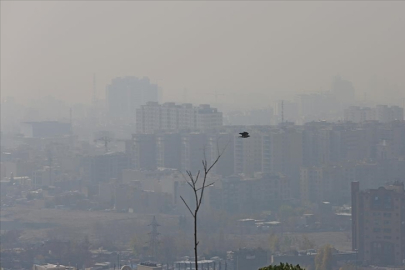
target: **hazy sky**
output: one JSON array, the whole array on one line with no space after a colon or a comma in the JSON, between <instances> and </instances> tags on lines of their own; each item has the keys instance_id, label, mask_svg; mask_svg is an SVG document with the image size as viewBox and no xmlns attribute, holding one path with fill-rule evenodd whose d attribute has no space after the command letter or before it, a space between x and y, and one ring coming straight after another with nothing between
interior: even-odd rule
<instances>
[{"instance_id":1,"label":"hazy sky","mask_svg":"<svg viewBox=\"0 0 405 270\"><path fill-rule=\"evenodd\" d=\"M90 101L92 90L92 77L95 72L97 76L97 88L100 96L104 96L105 86L113 77L126 75L147 76L162 87L164 100L183 101L184 88L188 88L188 99L193 102L213 100L216 90L228 95L217 98L235 97L239 103L247 99L246 91L255 92L249 98L261 101L272 98L275 93L301 91L309 92L328 89L333 76L338 74L352 81L360 97L365 92L382 94L388 90L405 94L405 2L365 1L286 2L262 1L253 2L211 1L176 2L114 1L1 1L1 84L2 96L28 97L50 94L70 101Z\"/></svg>"}]
</instances>

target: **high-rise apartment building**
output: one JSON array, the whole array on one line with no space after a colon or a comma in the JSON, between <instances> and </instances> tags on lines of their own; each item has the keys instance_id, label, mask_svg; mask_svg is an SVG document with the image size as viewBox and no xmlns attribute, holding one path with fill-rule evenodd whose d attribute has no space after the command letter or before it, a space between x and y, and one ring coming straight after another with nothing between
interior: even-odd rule
<instances>
[{"instance_id":1,"label":"high-rise apartment building","mask_svg":"<svg viewBox=\"0 0 405 270\"><path fill-rule=\"evenodd\" d=\"M240 136L235 134L233 142L234 142L234 167L235 173L242 173L249 177L253 176L255 172L262 172L262 140L261 133L257 131L250 132L251 137L247 139L240 138Z\"/></svg>"},{"instance_id":2,"label":"high-rise apartment building","mask_svg":"<svg viewBox=\"0 0 405 270\"><path fill-rule=\"evenodd\" d=\"M236 139L233 133L224 133L220 133L208 134L207 139L207 148L211 163L218 157L218 155L222 153L222 155L219 160L216 166L213 167L212 172L219 175L224 176L228 176L234 174L234 140Z\"/></svg>"},{"instance_id":3,"label":"high-rise apartment building","mask_svg":"<svg viewBox=\"0 0 405 270\"><path fill-rule=\"evenodd\" d=\"M163 133L161 134L156 134L156 151L157 157L156 159L158 167L164 168L181 169L181 135L178 133Z\"/></svg>"},{"instance_id":4,"label":"high-rise apartment building","mask_svg":"<svg viewBox=\"0 0 405 270\"><path fill-rule=\"evenodd\" d=\"M134 134L132 137L132 144L130 148L128 153L131 158L132 166L137 169L148 170L155 170L157 167L156 143L156 138L155 134Z\"/></svg>"},{"instance_id":5,"label":"high-rise apartment building","mask_svg":"<svg viewBox=\"0 0 405 270\"><path fill-rule=\"evenodd\" d=\"M222 126L223 120L222 113L206 104L194 107L190 104L185 104L177 105L174 103L169 103L159 104L156 102L149 102L145 105L143 105L137 110L136 117L136 129L137 133L153 133L157 131L195 130L200 130L200 131L218 128Z\"/></svg>"},{"instance_id":6,"label":"high-rise apartment building","mask_svg":"<svg viewBox=\"0 0 405 270\"><path fill-rule=\"evenodd\" d=\"M378 121L382 123L386 123L398 120L402 121L404 118L404 112L403 108L396 106L381 105L377 105L375 108L365 107L351 106L344 110L344 120L356 123L361 123L367 121Z\"/></svg>"},{"instance_id":7,"label":"high-rise apartment building","mask_svg":"<svg viewBox=\"0 0 405 270\"><path fill-rule=\"evenodd\" d=\"M358 182L353 182L351 187L352 207L352 249L358 251L358 259L367 264L380 265L388 266L389 265L405 265L405 197L404 184L399 182L385 187L360 191L360 186Z\"/></svg>"},{"instance_id":8,"label":"high-rise apartment building","mask_svg":"<svg viewBox=\"0 0 405 270\"><path fill-rule=\"evenodd\" d=\"M339 76L335 77L332 83L331 90L332 95L340 102L348 104L353 103L355 100L355 90L352 83L349 81L344 79Z\"/></svg>"},{"instance_id":9,"label":"high-rise apartment building","mask_svg":"<svg viewBox=\"0 0 405 270\"><path fill-rule=\"evenodd\" d=\"M344 110L344 121L348 121L356 123L363 123L361 122L376 120L376 110L372 108L367 107L351 106L350 107Z\"/></svg>"},{"instance_id":10,"label":"high-rise apartment building","mask_svg":"<svg viewBox=\"0 0 405 270\"><path fill-rule=\"evenodd\" d=\"M206 159L209 165L211 163L210 156L207 147L207 135L204 133L194 132L182 134L181 141L181 169L184 173L184 171L190 171L194 174L203 169L202 164L202 160Z\"/></svg>"},{"instance_id":11,"label":"high-rise apartment building","mask_svg":"<svg viewBox=\"0 0 405 270\"><path fill-rule=\"evenodd\" d=\"M376 117L378 121L383 123L390 122L396 120L404 120L404 112L403 108L396 106L392 106L390 107L386 105L377 105L376 108Z\"/></svg>"},{"instance_id":12,"label":"high-rise apartment building","mask_svg":"<svg viewBox=\"0 0 405 270\"><path fill-rule=\"evenodd\" d=\"M114 78L107 87L106 94L107 104L109 109L110 115L116 118L131 122L134 122L136 110L142 105L150 101L155 102L159 102L159 89L157 85L150 82L149 78L145 77L141 79L133 76L123 77Z\"/></svg>"}]
</instances>

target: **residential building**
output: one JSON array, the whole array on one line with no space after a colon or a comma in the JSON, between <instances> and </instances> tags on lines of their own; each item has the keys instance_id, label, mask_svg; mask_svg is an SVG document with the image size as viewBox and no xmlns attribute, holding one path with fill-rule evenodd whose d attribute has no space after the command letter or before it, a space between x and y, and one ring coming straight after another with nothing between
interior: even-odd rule
<instances>
[{"instance_id":1,"label":"residential building","mask_svg":"<svg viewBox=\"0 0 405 270\"><path fill-rule=\"evenodd\" d=\"M237 175L241 173L249 177L253 176L255 172L262 172L262 140L260 132L254 131L250 133L251 137L247 139L240 138L240 136L236 134L234 136L234 171Z\"/></svg>"},{"instance_id":2,"label":"residential building","mask_svg":"<svg viewBox=\"0 0 405 270\"><path fill-rule=\"evenodd\" d=\"M404 184L397 182L391 185L374 189L360 190L360 185L358 181L351 184L352 209L352 249L358 251L358 259L366 264L381 265L387 266L390 265L404 265L405 259L405 197Z\"/></svg>"},{"instance_id":3,"label":"residential building","mask_svg":"<svg viewBox=\"0 0 405 270\"><path fill-rule=\"evenodd\" d=\"M34 264L33 266L33 270L76 270L76 268L71 266L57 265L53 264L39 265Z\"/></svg>"},{"instance_id":4,"label":"residential building","mask_svg":"<svg viewBox=\"0 0 405 270\"><path fill-rule=\"evenodd\" d=\"M355 100L355 90L351 82L340 77L341 76L336 76L333 81L332 83L331 90L331 94L340 102L345 104L349 104L354 102Z\"/></svg>"},{"instance_id":5,"label":"residential building","mask_svg":"<svg viewBox=\"0 0 405 270\"><path fill-rule=\"evenodd\" d=\"M206 160L210 165L211 159L207 147L207 136L205 133L195 132L187 133L181 135L181 171L185 172L186 171L190 171L193 173L197 173L198 171L203 169L202 164L202 160Z\"/></svg>"},{"instance_id":6,"label":"residential building","mask_svg":"<svg viewBox=\"0 0 405 270\"><path fill-rule=\"evenodd\" d=\"M378 121L382 123L386 123L391 122L397 120L401 121L404 120L404 112L403 108L396 106L381 105L377 105L375 108L365 107L352 106L344 110L344 120L356 123L360 123L368 121Z\"/></svg>"},{"instance_id":7,"label":"residential building","mask_svg":"<svg viewBox=\"0 0 405 270\"><path fill-rule=\"evenodd\" d=\"M40 122L25 122L21 125L22 131L25 137L30 138L46 138L57 137L67 135L71 135L72 130L71 123L60 122L56 121L44 121Z\"/></svg>"},{"instance_id":8,"label":"residential building","mask_svg":"<svg viewBox=\"0 0 405 270\"><path fill-rule=\"evenodd\" d=\"M231 213L249 213L270 210L285 202L289 201L292 197L291 190L290 181L287 177L277 174L264 174L258 173L254 178L244 178L240 176L231 176L220 180L216 182L215 186L208 190L210 206L213 209L222 209Z\"/></svg>"},{"instance_id":9,"label":"residential building","mask_svg":"<svg viewBox=\"0 0 405 270\"><path fill-rule=\"evenodd\" d=\"M114 119L121 119L131 123L135 119L136 109L140 108L140 106L150 101L155 102L159 102L159 90L158 85L151 83L148 77L140 78L142 79L132 76L125 77L114 78L107 87L106 94L107 103L110 114Z\"/></svg>"},{"instance_id":10,"label":"residential building","mask_svg":"<svg viewBox=\"0 0 405 270\"><path fill-rule=\"evenodd\" d=\"M207 137L208 142L207 144L209 159L213 162L221 153L221 156L217 164L213 167L212 172L218 175L224 176L228 176L234 174L234 140L236 139L233 133L227 132L219 132L221 133L208 134Z\"/></svg>"},{"instance_id":11,"label":"residential building","mask_svg":"<svg viewBox=\"0 0 405 270\"><path fill-rule=\"evenodd\" d=\"M351 193L350 189L351 183L355 181L361 183L363 187L368 189L375 188L385 184L385 179L396 180L405 180L404 176L401 177L401 171L398 166L394 165L400 161L393 161L391 165L387 163L358 161L356 162L344 162L336 164L327 164L318 166L302 167L300 171L300 191L302 202L320 203L324 201L329 201L335 204L342 204L347 203L350 199Z\"/></svg>"},{"instance_id":12,"label":"residential building","mask_svg":"<svg viewBox=\"0 0 405 270\"><path fill-rule=\"evenodd\" d=\"M199 130L208 130L218 128L222 126L223 124L223 120L222 113L217 110L216 108L211 108L209 104L204 104L195 108L195 128Z\"/></svg>"},{"instance_id":13,"label":"residential building","mask_svg":"<svg viewBox=\"0 0 405 270\"><path fill-rule=\"evenodd\" d=\"M151 170L155 170L157 167L157 161L156 138L156 134L133 134L132 138L131 147L127 148L128 154L130 156L133 168L138 169Z\"/></svg>"},{"instance_id":14,"label":"residential building","mask_svg":"<svg viewBox=\"0 0 405 270\"><path fill-rule=\"evenodd\" d=\"M366 107L350 106L350 107L344 110L344 121L348 121L356 123L359 123L367 121L371 121L376 120L376 110L372 108Z\"/></svg>"},{"instance_id":15,"label":"residential building","mask_svg":"<svg viewBox=\"0 0 405 270\"><path fill-rule=\"evenodd\" d=\"M162 133L160 134L156 134L156 150L157 158L156 156L157 167L165 168L180 169L181 165L181 135L178 133Z\"/></svg>"},{"instance_id":16,"label":"residential building","mask_svg":"<svg viewBox=\"0 0 405 270\"><path fill-rule=\"evenodd\" d=\"M157 131L172 131L187 130L200 131L216 129L222 127L223 123L222 113L215 108L210 107L210 105L205 104L194 107L190 104L183 104L177 105L171 102L169 103L159 104L156 102L149 102L137 109L136 124L136 129L137 133L153 133Z\"/></svg>"},{"instance_id":17,"label":"residential building","mask_svg":"<svg viewBox=\"0 0 405 270\"><path fill-rule=\"evenodd\" d=\"M396 106L381 105L377 105L376 108L376 117L378 121L383 123L390 122L396 120L404 120L404 112L403 108Z\"/></svg>"},{"instance_id":18,"label":"residential building","mask_svg":"<svg viewBox=\"0 0 405 270\"><path fill-rule=\"evenodd\" d=\"M137 133L149 134L153 133L162 129L162 123L161 125L162 120L161 107L157 102L149 102L145 105L142 105L136 112L136 129ZM170 113L166 116L170 117Z\"/></svg>"},{"instance_id":19,"label":"residential building","mask_svg":"<svg viewBox=\"0 0 405 270\"><path fill-rule=\"evenodd\" d=\"M83 179L87 182L95 184L101 182L107 182L113 179L122 180L122 170L130 168L130 161L129 157L125 153L117 152L111 152L100 155L83 157L82 161L83 175Z\"/></svg>"}]
</instances>

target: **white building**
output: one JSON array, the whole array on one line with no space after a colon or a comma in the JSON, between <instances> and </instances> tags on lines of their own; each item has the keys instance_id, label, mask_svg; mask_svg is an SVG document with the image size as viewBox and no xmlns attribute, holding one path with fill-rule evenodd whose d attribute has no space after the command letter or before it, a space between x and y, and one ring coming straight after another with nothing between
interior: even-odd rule
<instances>
[{"instance_id":1,"label":"white building","mask_svg":"<svg viewBox=\"0 0 405 270\"><path fill-rule=\"evenodd\" d=\"M178 105L174 103L169 103L159 104L156 102L149 102L145 105L143 105L138 109L136 111L136 129L137 133L153 133L160 130L168 131L169 130L179 130L183 129L194 130L201 130L214 129L222 126L223 122L223 118L222 113L215 108L211 108L210 105L205 104L197 107L193 107L192 104L182 104Z\"/></svg>"},{"instance_id":2,"label":"white building","mask_svg":"<svg viewBox=\"0 0 405 270\"><path fill-rule=\"evenodd\" d=\"M34 263L33 268L33 270L73 270L77 269L75 267L59 265L50 264L42 265L35 265Z\"/></svg>"}]
</instances>

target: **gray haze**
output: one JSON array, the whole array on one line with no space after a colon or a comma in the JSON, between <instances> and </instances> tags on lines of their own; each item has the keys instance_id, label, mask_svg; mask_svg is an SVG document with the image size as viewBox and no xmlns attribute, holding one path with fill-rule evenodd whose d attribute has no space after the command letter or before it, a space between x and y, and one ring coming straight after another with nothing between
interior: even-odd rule
<instances>
[{"instance_id":1,"label":"gray haze","mask_svg":"<svg viewBox=\"0 0 405 270\"><path fill-rule=\"evenodd\" d=\"M357 97L362 97L366 92L369 98L398 100L405 95L405 77L403 72L405 67L405 19L404 12L405 2L362 2L331 2L230 2L132 2L94 1L90 2L68 1L1 1L1 83L2 97L13 96L26 101L34 97L50 95L72 102L90 102L92 93L92 73L97 74L98 97L104 98L105 87L114 77L126 75L137 76L146 76L163 88L163 101L183 100L184 88L188 89L188 98L190 102L200 103L214 100L214 91L225 94L217 98L224 100L229 98L232 92L236 104L246 102L250 104L266 105L265 99L299 92L328 91L333 77L339 75L353 82ZM255 93L247 99L246 90Z\"/></svg>"},{"instance_id":2,"label":"gray haze","mask_svg":"<svg viewBox=\"0 0 405 270\"><path fill-rule=\"evenodd\" d=\"M253 270L280 263L300 264L305 270L405 269L405 94L405 1L301 1L152 1L1 1L0 191L0 270L86 269L189 270Z\"/></svg>"}]
</instances>

